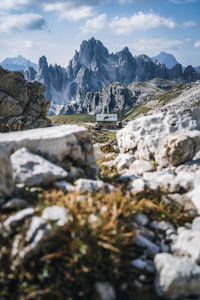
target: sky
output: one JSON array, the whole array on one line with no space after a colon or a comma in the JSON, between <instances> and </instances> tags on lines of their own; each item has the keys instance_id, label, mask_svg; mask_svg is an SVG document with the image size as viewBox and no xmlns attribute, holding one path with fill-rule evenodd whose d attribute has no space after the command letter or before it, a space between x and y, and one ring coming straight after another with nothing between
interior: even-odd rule
<instances>
[{"instance_id":1,"label":"sky","mask_svg":"<svg viewBox=\"0 0 200 300\"><path fill-rule=\"evenodd\" d=\"M156 55L163 51L174 54L178 61L185 66L190 64L194 66L200 66L200 0L83 0L0 0L0 61L6 58L21 55L36 63L42 55L46 56L49 63L62 65L63 67L67 66L69 61L73 56L76 49L78 50L82 41L94 37L102 42L108 49L110 53L120 51L127 45L133 55L146 54L151 57Z\"/></svg>"}]
</instances>

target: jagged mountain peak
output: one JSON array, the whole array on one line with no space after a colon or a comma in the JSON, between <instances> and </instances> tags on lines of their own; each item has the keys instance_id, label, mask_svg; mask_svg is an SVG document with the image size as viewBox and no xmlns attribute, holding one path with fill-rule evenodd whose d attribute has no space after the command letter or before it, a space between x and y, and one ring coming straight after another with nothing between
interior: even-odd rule
<instances>
[{"instance_id":1,"label":"jagged mountain peak","mask_svg":"<svg viewBox=\"0 0 200 300\"><path fill-rule=\"evenodd\" d=\"M96 38L92 38L87 41L83 41L80 47L80 49L78 57L78 61L88 68L89 69L98 67L98 64L101 63L105 62L109 55L108 49L104 46L102 42L95 39Z\"/></svg>"},{"instance_id":2,"label":"jagged mountain peak","mask_svg":"<svg viewBox=\"0 0 200 300\"><path fill-rule=\"evenodd\" d=\"M39 68L41 68L43 66L47 66L48 67L47 59L46 56L43 55L43 56L39 58Z\"/></svg>"}]
</instances>

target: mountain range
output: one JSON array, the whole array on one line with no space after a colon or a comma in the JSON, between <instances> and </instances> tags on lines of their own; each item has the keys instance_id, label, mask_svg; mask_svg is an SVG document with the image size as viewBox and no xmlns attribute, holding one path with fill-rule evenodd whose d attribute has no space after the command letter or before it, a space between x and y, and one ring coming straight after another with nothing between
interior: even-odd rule
<instances>
[{"instance_id":1,"label":"mountain range","mask_svg":"<svg viewBox=\"0 0 200 300\"><path fill-rule=\"evenodd\" d=\"M165 79L169 81L175 80L179 82L184 82L197 81L200 77L192 66L188 66L183 72L182 66L178 63L169 69L164 63L169 64L169 60L172 64L178 62L168 54L163 52L156 58L151 58L146 55L133 56L127 47L116 53L109 53L108 49L99 41L94 38L92 38L87 41L83 41L79 51L75 51L73 58L69 62L68 66L65 68L58 65L49 65L45 56L43 56L39 59L38 70L33 65L29 65L24 72L25 78L30 81L36 80L42 83L46 86L45 96L51 103L50 114L57 114L64 107L63 111L73 111L75 106L79 111L81 107L88 112L89 103L95 97L92 95L105 88L110 89L109 85L113 83L117 83L117 87L111 86L112 94L115 90L117 95L119 91L126 93L125 88L120 88L120 84L126 88L131 84L135 82L143 82L157 78ZM94 109L89 110L91 113L95 113ZM124 105L117 104L117 108Z\"/></svg>"},{"instance_id":2,"label":"mountain range","mask_svg":"<svg viewBox=\"0 0 200 300\"><path fill-rule=\"evenodd\" d=\"M34 68L32 69L36 70L38 69L38 65L34 63L20 55L16 56L18 57L13 57L4 59L1 63L0 61L0 66L1 66L5 69L12 71L27 71L29 67Z\"/></svg>"},{"instance_id":3,"label":"mountain range","mask_svg":"<svg viewBox=\"0 0 200 300\"><path fill-rule=\"evenodd\" d=\"M108 49L99 41L94 38L92 38L87 41L83 41L80 47L80 50L75 52L74 57L70 60L68 65L66 68L56 65L48 65L46 57L40 57L38 71L35 77L36 80L42 83L46 86L46 93L45 95L51 104L50 114L58 113L62 107L70 104L82 105L88 92L92 92L94 93L107 86L112 82L118 82L126 86L134 82L141 81L142 82L156 78L161 78L169 80L173 80L194 81L198 79L198 76L194 69L190 65L183 73L181 64L178 64L171 69L169 69L163 64L161 64L146 55L133 56L127 47L116 53L109 53Z\"/></svg>"}]
</instances>

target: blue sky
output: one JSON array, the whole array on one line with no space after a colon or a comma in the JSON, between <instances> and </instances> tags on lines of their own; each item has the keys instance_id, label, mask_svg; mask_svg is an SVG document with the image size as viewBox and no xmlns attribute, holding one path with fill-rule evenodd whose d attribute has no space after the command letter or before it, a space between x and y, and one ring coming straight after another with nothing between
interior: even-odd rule
<instances>
[{"instance_id":1,"label":"blue sky","mask_svg":"<svg viewBox=\"0 0 200 300\"><path fill-rule=\"evenodd\" d=\"M174 54L179 62L185 65L191 64L194 66L200 65L200 0L83 0L0 0L0 38L1 42L0 51L0 61L7 57L11 57L20 54L30 59L34 62L38 62L39 56L46 55L49 63L56 63L66 67L70 58L74 55L75 49L79 49L80 44L84 39L88 39L93 36L97 39L101 40L110 52L115 52L120 50L127 45L134 56L144 53L150 56L158 55L160 51L165 51Z\"/></svg>"}]
</instances>

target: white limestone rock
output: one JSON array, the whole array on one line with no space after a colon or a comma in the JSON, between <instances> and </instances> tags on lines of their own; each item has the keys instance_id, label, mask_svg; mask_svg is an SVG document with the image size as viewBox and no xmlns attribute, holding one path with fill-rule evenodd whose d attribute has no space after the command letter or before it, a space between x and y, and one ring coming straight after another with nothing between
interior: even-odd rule
<instances>
[{"instance_id":1,"label":"white limestone rock","mask_svg":"<svg viewBox=\"0 0 200 300\"><path fill-rule=\"evenodd\" d=\"M126 153L127 154L121 153L115 158L114 164L116 165L116 166L118 170L119 171L129 167L131 164L135 159L133 156L133 155Z\"/></svg>"},{"instance_id":2,"label":"white limestone rock","mask_svg":"<svg viewBox=\"0 0 200 300\"><path fill-rule=\"evenodd\" d=\"M61 226L61 227L65 225L69 222L69 213L67 209L63 207L54 205L55 206L48 207L43 210L42 214L42 218L48 221L52 221L56 222L57 226Z\"/></svg>"},{"instance_id":3,"label":"white limestone rock","mask_svg":"<svg viewBox=\"0 0 200 300\"><path fill-rule=\"evenodd\" d=\"M179 182L176 181L176 177L172 168L167 168L160 171L151 172L147 172L143 174L143 178L147 181L149 182L156 183L162 191L167 192L175 193L179 191L180 189L180 187Z\"/></svg>"},{"instance_id":4,"label":"white limestone rock","mask_svg":"<svg viewBox=\"0 0 200 300\"><path fill-rule=\"evenodd\" d=\"M158 190L158 184L155 182L148 181L141 177L133 176L134 178L130 181L129 188L132 195L136 196L140 196L144 195L144 194L147 190L153 193L157 192Z\"/></svg>"},{"instance_id":5,"label":"white limestone rock","mask_svg":"<svg viewBox=\"0 0 200 300\"><path fill-rule=\"evenodd\" d=\"M92 144L89 137L88 131L86 128L75 125L62 125L60 126L54 126L46 128L35 129L17 132L1 133L0 136L0 146L2 145L6 147L8 153L12 153L21 148L25 147L32 152L43 156L49 160L56 163L60 163L64 162L66 158L70 159L76 166L81 167L86 171L87 177L92 178L96 178L97 174L96 163Z\"/></svg>"},{"instance_id":6,"label":"white limestone rock","mask_svg":"<svg viewBox=\"0 0 200 300\"><path fill-rule=\"evenodd\" d=\"M128 125L117 133L118 144L121 152L125 153L131 151L138 158L147 160L154 159L161 167L169 165L171 163L176 165L192 158L200 149L200 125L199 116L200 108L193 108L195 109L162 112L155 114L141 117L129 122ZM166 150L166 143L165 139L168 135L168 141L174 145L170 151ZM174 140L174 133L180 134L178 138ZM178 158L178 153L182 150L183 154ZM183 144L188 146L184 149L181 149ZM176 160L172 158L175 154ZM192 145L191 149L189 145Z\"/></svg>"},{"instance_id":7,"label":"white limestone rock","mask_svg":"<svg viewBox=\"0 0 200 300\"><path fill-rule=\"evenodd\" d=\"M6 197L11 195L13 191L14 187L13 175L12 171L12 167L10 159L10 156L6 148L0 145L0 186L0 198L2 197Z\"/></svg>"},{"instance_id":8,"label":"white limestone rock","mask_svg":"<svg viewBox=\"0 0 200 300\"><path fill-rule=\"evenodd\" d=\"M107 184L102 181L98 180L82 179L77 179L79 180L75 181L76 191L80 193L91 193L104 192L108 193L116 189L115 188L115 187L111 185Z\"/></svg>"},{"instance_id":9,"label":"white limestone rock","mask_svg":"<svg viewBox=\"0 0 200 300\"><path fill-rule=\"evenodd\" d=\"M154 261L157 273L155 284L156 290L158 295L164 297L168 299L183 299L190 296L200 296L200 267L194 264L188 260L184 258L180 258L166 253L160 253L155 256Z\"/></svg>"},{"instance_id":10,"label":"white limestone rock","mask_svg":"<svg viewBox=\"0 0 200 300\"><path fill-rule=\"evenodd\" d=\"M131 172L135 175L139 175L139 176L145 173L146 172L151 172L155 170L155 168L152 163L152 162L144 160L136 160L130 165L129 170Z\"/></svg>"},{"instance_id":11,"label":"white limestone rock","mask_svg":"<svg viewBox=\"0 0 200 300\"><path fill-rule=\"evenodd\" d=\"M15 181L17 183L24 183L25 185L30 187L33 186L47 185L57 180L66 178L68 174L65 170L58 166L37 155L30 152L25 148L21 148L14 153L11 157L11 161L12 163Z\"/></svg>"},{"instance_id":12,"label":"white limestone rock","mask_svg":"<svg viewBox=\"0 0 200 300\"><path fill-rule=\"evenodd\" d=\"M200 231L195 230L185 230L178 235L178 238L176 242L172 246L172 250L175 255L180 257L184 257L190 260L194 263L199 264L200 262Z\"/></svg>"}]
</instances>

